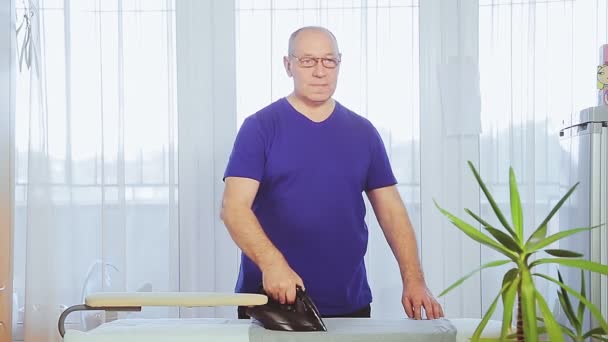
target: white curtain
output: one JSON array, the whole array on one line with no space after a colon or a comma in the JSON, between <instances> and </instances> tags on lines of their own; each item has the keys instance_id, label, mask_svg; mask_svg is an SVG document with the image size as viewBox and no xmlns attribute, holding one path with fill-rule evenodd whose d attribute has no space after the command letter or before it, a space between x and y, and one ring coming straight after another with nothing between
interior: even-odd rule
<instances>
[{"instance_id":1,"label":"white curtain","mask_svg":"<svg viewBox=\"0 0 608 342\"><path fill-rule=\"evenodd\" d=\"M428 285L436 295L471 268L478 267L480 260L480 246L462 234L441 215L435 206L434 201L456 214L462 216L466 207L476 211L479 206L479 193L477 186L470 177L466 161L469 160L476 164L479 158L480 96L478 66L478 42L476 38L478 30L477 0L447 1L433 0L420 3L420 68L421 106L419 114L421 123L421 189L420 193L422 213L421 230L421 257ZM480 279L477 275L442 299L447 317L476 317L480 315L482 297L470 295L480 292Z\"/></svg>"},{"instance_id":2,"label":"white curtain","mask_svg":"<svg viewBox=\"0 0 608 342\"><path fill-rule=\"evenodd\" d=\"M528 235L536 228L572 184L560 184L560 153L559 130L568 124L571 115L585 108L597 105L596 68L599 63L599 47L608 42L608 3L604 1L531 1L479 0L479 58L481 77L482 107L480 145L480 172L505 214L510 216L508 190L508 176L509 166L513 167L518 179L524 214L525 231ZM491 269L482 275L482 292L484 311L490 305L492 293L496 294L498 274L505 269ZM554 308L560 307L554 288L539 280L538 285L549 299L549 305ZM564 227L557 216L549 223L549 234L572 227ZM495 260L499 255L488 249L482 249L482 260ZM481 201L482 215L492 217L492 209L483 197ZM545 267L543 271L555 273L555 268ZM500 224L493 218L492 223Z\"/></svg>"},{"instance_id":3,"label":"white curtain","mask_svg":"<svg viewBox=\"0 0 608 342\"><path fill-rule=\"evenodd\" d=\"M224 187L223 175L236 133L235 42L235 21L234 2L222 0L178 0L176 4L176 40L179 122L179 244L172 247L179 250L179 291L210 291L233 292L239 265L239 252L219 216ZM236 317L236 307L222 307L187 309L180 309L180 317Z\"/></svg>"},{"instance_id":4,"label":"white curtain","mask_svg":"<svg viewBox=\"0 0 608 342\"><path fill-rule=\"evenodd\" d=\"M172 247L177 239L177 138L174 6L173 1L33 1L17 3L18 24L27 16L32 30L27 30L27 22L19 34L20 51L26 52L18 79L16 131L17 141L16 169L15 286L18 295L14 304L18 309L16 338L28 341L59 341L56 318L66 306L81 303L85 294L95 291L165 291L178 289L178 249ZM68 327L93 327L101 322L99 313L72 314L68 319ZM145 308L142 314L149 317L175 314L167 310ZM31 69L26 64L28 48L31 52Z\"/></svg>"}]
</instances>

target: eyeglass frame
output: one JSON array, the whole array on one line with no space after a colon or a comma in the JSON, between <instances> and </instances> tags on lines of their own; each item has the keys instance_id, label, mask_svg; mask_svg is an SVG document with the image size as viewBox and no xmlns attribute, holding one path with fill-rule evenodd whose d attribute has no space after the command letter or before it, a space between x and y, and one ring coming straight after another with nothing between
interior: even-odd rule
<instances>
[{"instance_id":1,"label":"eyeglass frame","mask_svg":"<svg viewBox=\"0 0 608 342\"><path fill-rule=\"evenodd\" d=\"M308 56L298 57L293 54L289 54L289 57L292 57L298 61L298 66L302 68L312 68L316 67L319 63L320 62L323 67L329 69L334 69L338 67L341 63L341 53L340 55L339 53L337 58L318 57ZM301 58L302 59L310 59L315 61L314 65L308 66L302 66ZM337 64L333 67L329 67L325 65L325 61L332 61L336 63Z\"/></svg>"}]
</instances>

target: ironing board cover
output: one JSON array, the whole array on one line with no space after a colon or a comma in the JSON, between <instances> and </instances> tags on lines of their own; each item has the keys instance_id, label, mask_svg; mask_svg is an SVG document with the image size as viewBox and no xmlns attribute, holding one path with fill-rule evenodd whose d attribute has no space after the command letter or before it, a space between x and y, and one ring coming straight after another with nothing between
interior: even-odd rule
<instances>
[{"instance_id":1,"label":"ironing board cover","mask_svg":"<svg viewBox=\"0 0 608 342\"><path fill-rule=\"evenodd\" d=\"M330 318L324 319L327 326L328 332L288 332L267 330L249 320L245 320L210 318L194 318L190 319L123 319L104 324L88 332L68 330L63 342L164 342L168 341L177 342L279 342L331 342L388 341L456 342L456 328L446 319L416 321L407 319L388 320L360 318Z\"/></svg>"}]
</instances>

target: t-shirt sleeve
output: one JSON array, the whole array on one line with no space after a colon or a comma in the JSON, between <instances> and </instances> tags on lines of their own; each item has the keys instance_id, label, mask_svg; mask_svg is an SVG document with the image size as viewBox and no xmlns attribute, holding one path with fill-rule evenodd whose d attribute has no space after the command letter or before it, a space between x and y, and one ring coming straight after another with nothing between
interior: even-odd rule
<instances>
[{"instance_id":1,"label":"t-shirt sleeve","mask_svg":"<svg viewBox=\"0 0 608 342\"><path fill-rule=\"evenodd\" d=\"M254 117L248 117L241 126L235 140L233 147L224 175L224 179L227 177L241 177L250 178L261 182L264 173L265 163L265 141L259 121Z\"/></svg>"},{"instance_id":2,"label":"t-shirt sleeve","mask_svg":"<svg viewBox=\"0 0 608 342\"><path fill-rule=\"evenodd\" d=\"M380 135L375 128L371 144L372 155L370 164L368 170L365 190L367 191L397 184L397 182L392 170L386 150Z\"/></svg>"}]
</instances>

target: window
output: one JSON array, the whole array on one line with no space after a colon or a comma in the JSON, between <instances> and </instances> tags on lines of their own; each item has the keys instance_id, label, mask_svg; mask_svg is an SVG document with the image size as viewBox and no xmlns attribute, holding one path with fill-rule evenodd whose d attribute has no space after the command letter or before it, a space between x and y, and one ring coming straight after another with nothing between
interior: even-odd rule
<instances>
[{"instance_id":1,"label":"window","mask_svg":"<svg viewBox=\"0 0 608 342\"><path fill-rule=\"evenodd\" d=\"M174 1L47 1L33 11L40 21L40 75L43 86L31 88L30 79L36 79L35 69L29 70L24 66L17 76L17 99L16 114L14 287L16 295L15 339L22 340L23 307L27 289L24 282L32 274L44 274L29 258L26 247L33 253L43 253L47 245L40 245L41 251L25 232L28 219L28 203L38 210L27 198L31 179L39 180L38 188L47 191L48 201L42 205L49 210L49 245L60 242L62 250L49 257L49 268L63 272L49 279L48 292L66 306L81 303L86 293L99 290L160 291L175 290L177 282L177 250L170 247L177 234L177 117L176 113ZM41 138L48 173L33 176L38 171L27 168L37 156L29 154L31 142ZM30 10L17 3L17 25ZM146 316L165 315L167 310L152 308L143 312ZM80 321L80 315L74 314L68 318L75 323ZM17 38L20 46L24 40L24 29ZM30 291L45 291L42 287Z\"/></svg>"}]
</instances>

